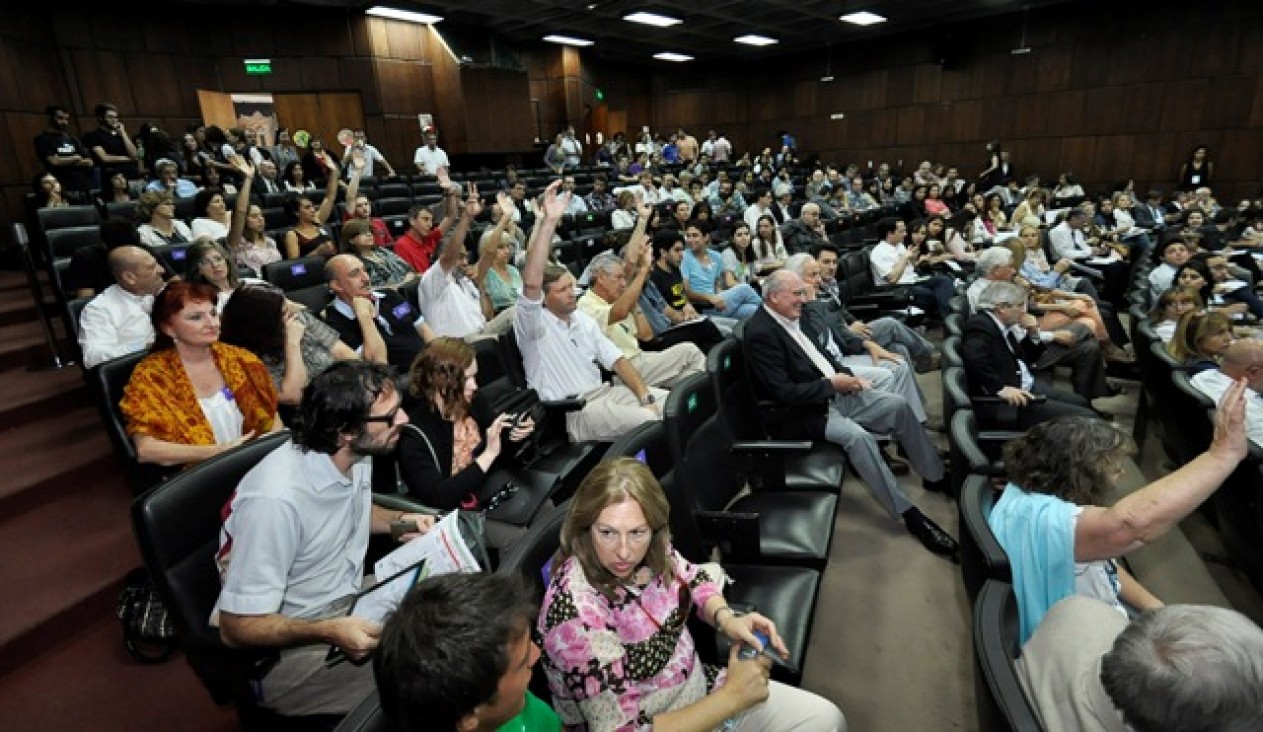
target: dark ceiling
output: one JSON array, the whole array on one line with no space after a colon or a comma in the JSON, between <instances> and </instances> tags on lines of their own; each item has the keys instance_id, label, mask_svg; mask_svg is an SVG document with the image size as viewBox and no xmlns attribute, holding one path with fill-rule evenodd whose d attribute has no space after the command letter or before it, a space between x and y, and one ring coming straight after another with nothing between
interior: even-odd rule
<instances>
[{"instance_id":1,"label":"dark ceiling","mask_svg":"<svg viewBox=\"0 0 1263 732\"><path fill-rule=\"evenodd\" d=\"M1022 9L1058 4L1067 0L850 0L701 0L694 2L639 0L447 0L383 0L380 4L441 15L445 23L488 30L512 40L537 42L550 32L593 40L596 45L584 51L602 58L636 64L657 63L651 56L659 51L675 51L693 56L700 62L766 58L877 38L886 35L958 23L986 16L1014 13L1014 46L1020 37ZM659 28L623 21L623 15L642 10L678 18L685 22L669 28ZM865 27L854 26L838 20L841 14L865 9L887 17L886 23ZM732 38L752 32L780 40L778 44L760 48L734 43ZM361 0L349 4L367 7L372 4ZM336 4L338 0L314 0L323 4Z\"/></svg>"}]
</instances>

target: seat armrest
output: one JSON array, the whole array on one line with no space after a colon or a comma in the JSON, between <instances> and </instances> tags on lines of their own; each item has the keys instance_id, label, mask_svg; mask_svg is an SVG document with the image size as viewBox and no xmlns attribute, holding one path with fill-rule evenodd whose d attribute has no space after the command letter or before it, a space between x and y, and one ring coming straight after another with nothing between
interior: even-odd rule
<instances>
[{"instance_id":1,"label":"seat armrest","mask_svg":"<svg viewBox=\"0 0 1263 732\"><path fill-rule=\"evenodd\" d=\"M812 441L802 440L756 440L736 442L731 445L731 452L743 454L764 453L779 453L783 454L794 453L801 453L810 451L813 445Z\"/></svg>"},{"instance_id":2,"label":"seat armrest","mask_svg":"<svg viewBox=\"0 0 1263 732\"><path fill-rule=\"evenodd\" d=\"M568 397L568 398L553 400L541 400L541 403L547 411L564 413L578 411L582 410L586 404L585 400L579 397Z\"/></svg>"},{"instance_id":3,"label":"seat armrest","mask_svg":"<svg viewBox=\"0 0 1263 732\"><path fill-rule=\"evenodd\" d=\"M439 513L439 509L427 506L421 503L414 498L402 494L374 493L372 497L373 504L386 509L422 514L435 515Z\"/></svg>"},{"instance_id":4,"label":"seat armrest","mask_svg":"<svg viewBox=\"0 0 1263 732\"><path fill-rule=\"evenodd\" d=\"M1021 431L1009 430L982 430L977 433L977 439L981 442L1005 442L1022 437L1025 433Z\"/></svg>"},{"instance_id":5,"label":"seat armrest","mask_svg":"<svg viewBox=\"0 0 1263 732\"><path fill-rule=\"evenodd\" d=\"M977 396L971 395L970 399L973 403L992 405L1009 404L1004 399L998 396ZM1034 404L1042 404L1047 402L1047 396L1042 394L1032 394L1027 401Z\"/></svg>"},{"instance_id":6,"label":"seat armrest","mask_svg":"<svg viewBox=\"0 0 1263 732\"><path fill-rule=\"evenodd\" d=\"M739 558L757 558L760 554L760 537L757 513L700 510L693 513L699 532L704 539L718 547L725 559L732 560Z\"/></svg>"}]
</instances>

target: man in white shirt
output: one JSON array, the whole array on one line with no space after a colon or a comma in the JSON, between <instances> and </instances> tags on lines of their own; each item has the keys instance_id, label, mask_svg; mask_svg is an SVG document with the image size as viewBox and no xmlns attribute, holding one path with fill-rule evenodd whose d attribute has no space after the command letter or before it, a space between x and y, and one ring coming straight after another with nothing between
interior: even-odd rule
<instances>
[{"instance_id":1,"label":"man in white shirt","mask_svg":"<svg viewBox=\"0 0 1263 732\"><path fill-rule=\"evenodd\" d=\"M529 242L525 266L522 272L523 292L517 303L513 330L522 355L528 382L545 401L577 396L584 400L583 409L567 414L567 431L575 441L594 440L611 441L645 421L662 419L660 401L667 393L647 386L633 365L603 333L594 318L577 309L574 277L564 266L548 264L553 234L567 204L567 194L559 194L560 181L555 181L544 191L539 208L540 218ZM616 373L622 384L604 383L596 364Z\"/></svg>"},{"instance_id":2,"label":"man in white shirt","mask_svg":"<svg viewBox=\"0 0 1263 732\"><path fill-rule=\"evenodd\" d=\"M1223 356L1219 368L1200 372L1191 377L1190 381L1197 389L1219 404L1224 394L1234 381L1244 378L1247 382L1245 423L1247 436L1256 446L1263 447L1263 342L1256 338L1244 338L1233 342Z\"/></svg>"},{"instance_id":3,"label":"man in white shirt","mask_svg":"<svg viewBox=\"0 0 1263 732\"><path fill-rule=\"evenodd\" d=\"M1052 250L1050 261L1068 259L1076 261L1101 271L1104 277L1102 296L1121 310L1123 303L1129 266L1117 251L1095 238L1088 238L1083 231L1089 221L1089 213L1080 207L1068 212L1064 220L1048 232L1049 243Z\"/></svg>"},{"instance_id":4,"label":"man in white shirt","mask_svg":"<svg viewBox=\"0 0 1263 732\"><path fill-rule=\"evenodd\" d=\"M720 133L715 140L711 150L711 155L713 162L717 164L729 162L732 154L732 146L730 142L724 134Z\"/></svg>"},{"instance_id":5,"label":"man in white shirt","mask_svg":"<svg viewBox=\"0 0 1263 732\"><path fill-rule=\"evenodd\" d=\"M746 208L742 218L749 227L751 232L757 232L759 218L766 215L775 218L772 208L772 193L770 188L759 188L755 194L755 201Z\"/></svg>"},{"instance_id":6,"label":"man in white shirt","mask_svg":"<svg viewBox=\"0 0 1263 732\"><path fill-rule=\"evenodd\" d=\"M122 246L108 253L108 263L116 282L87 304L80 316L79 338L84 368L91 368L108 360L145 349L152 343L155 335L150 316L154 297L163 288L165 271L150 252L139 246Z\"/></svg>"},{"instance_id":7,"label":"man in white shirt","mask_svg":"<svg viewBox=\"0 0 1263 732\"><path fill-rule=\"evenodd\" d=\"M915 268L922 255L918 246L909 248L903 243L906 235L906 225L903 221L886 217L877 223L877 233L880 240L870 252L870 265L875 283L880 286L891 285L905 285L912 294L912 301L918 306L943 318L951 311L950 302L955 293L955 285L952 278L941 274L933 274L926 277L919 277Z\"/></svg>"},{"instance_id":8,"label":"man in white shirt","mask_svg":"<svg viewBox=\"0 0 1263 732\"><path fill-rule=\"evenodd\" d=\"M258 679L254 689L261 706L288 716L347 713L374 689L372 663L325 663L332 644L353 660L361 660L376 648L381 625L338 609L338 600L361 590L370 534L388 534L394 521L408 521L415 527L400 538L410 540L431 529L434 517L383 509L372 504L372 455L393 454L401 427L410 421L388 367L343 360L316 377L305 389L292 439L277 447L244 476L234 493L222 527L217 558L224 581L212 620L228 646L275 650L280 658Z\"/></svg>"},{"instance_id":9,"label":"man in white shirt","mask_svg":"<svg viewBox=\"0 0 1263 732\"><path fill-rule=\"evenodd\" d=\"M437 147L437 132L432 128L428 128L423 134L424 144L416 149L414 156L414 163L418 172L422 175L437 175L440 168L450 168L450 163L446 152L441 148Z\"/></svg>"},{"instance_id":10,"label":"man in white shirt","mask_svg":"<svg viewBox=\"0 0 1263 732\"><path fill-rule=\"evenodd\" d=\"M465 244L471 222L482 210L476 187L472 185L459 222L443 244L436 262L422 275L418 290L418 305L435 335L469 339L481 336L494 336L507 331L512 326L513 308L509 308L496 317L490 298L466 273L468 257ZM508 198L502 192L499 198Z\"/></svg>"},{"instance_id":11,"label":"man in white shirt","mask_svg":"<svg viewBox=\"0 0 1263 732\"><path fill-rule=\"evenodd\" d=\"M1189 260L1189 252L1183 240L1176 238L1159 245L1161 262L1148 274L1151 296L1154 302L1166 291L1172 287L1177 270Z\"/></svg>"},{"instance_id":12,"label":"man in white shirt","mask_svg":"<svg viewBox=\"0 0 1263 732\"><path fill-rule=\"evenodd\" d=\"M596 256L589 266L593 277L591 286L578 302L579 309L591 316L601 327L604 333L622 352L648 385L669 389L686 376L705 370L705 356L694 343L680 343L660 351L643 351L641 341L651 341L654 335L652 327L640 309L638 302L652 266L651 250L648 242L633 238L627 247L627 262L609 250Z\"/></svg>"},{"instance_id":13,"label":"man in white shirt","mask_svg":"<svg viewBox=\"0 0 1263 732\"><path fill-rule=\"evenodd\" d=\"M583 197L574 194L576 183L574 176L569 173L563 176L562 183L562 191L571 195L564 214L576 215L588 212L588 206Z\"/></svg>"}]
</instances>

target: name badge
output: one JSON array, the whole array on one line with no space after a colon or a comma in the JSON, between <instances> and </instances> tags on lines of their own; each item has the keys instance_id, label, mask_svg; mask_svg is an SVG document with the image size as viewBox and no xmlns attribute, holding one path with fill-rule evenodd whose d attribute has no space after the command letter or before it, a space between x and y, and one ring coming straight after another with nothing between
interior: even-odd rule
<instances>
[{"instance_id":1,"label":"name badge","mask_svg":"<svg viewBox=\"0 0 1263 732\"><path fill-rule=\"evenodd\" d=\"M403 320L412 313L410 305L406 302L404 302L393 308L391 312L397 320Z\"/></svg>"}]
</instances>

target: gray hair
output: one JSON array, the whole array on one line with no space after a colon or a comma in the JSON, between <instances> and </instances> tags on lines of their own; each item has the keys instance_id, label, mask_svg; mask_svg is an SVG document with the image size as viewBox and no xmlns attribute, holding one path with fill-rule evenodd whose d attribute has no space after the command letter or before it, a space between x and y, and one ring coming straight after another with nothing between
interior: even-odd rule
<instances>
[{"instance_id":1,"label":"gray hair","mask_svg":"<svg viewBox=\"0 0 1263 732\"><path fill-rule=\"evenodd\" d=\"M786 281L792 276L796 276L799 274L783 268L775 271L764 280L762 284L761 293L764 300L768 299L775 293L790 286Z\"/></svg>"},{"instance_id":2,"label":"gray hair","mask_svg":"<svg viewBox=\"0 0 1263 732\"><path fill-rule=\"evenodd\" d=\"M989 275L996 268L1013 264L1013 254L1007 247L997 246L984 250L978 257L976 261L976 268L979 275L985 277Z\"/></svg>"},{"instance_id":3,"label":"gray hair","mask_svg":"<svg viewBox=\"0 0 1263 732\"><path fill-rule=\"evenodd\" d=\"M809 202L804 204L800 210L800 219L804 213L806 213L809 207L817 213L821 212L820 206L813 202Z\"/></svg>"},{"instance_id":4,"label":"gray hair","mask_svg":"<svg viewBox=\"0 0 1263 732\"><path fill-rule=\"evenodd\" d=\"M607 275L614 275L625 269L625 263L616 253L607 250L595 256L588 265L588 271L594 276L599 273L603 273Z\"/></svg>"},{"instance_id":5,"label":"gray hair","mask_svg":"<svg viewBox=\"0 0 1263 732\"><path fill-rule=\"evenodd\" d=\"M975 309L982 311L993 311L997 305L1006 304L1016 305L1026 302L1027 296L1025 289L1021 286L1011 282L990 282L979 294Z\"/></svg>"},{"instance_id":6,"label":"gray hair","mask_svg":"<svg viewBox=\"0 0 1263 732\"><path fill-rule=\"evenodd\" d=\"M1158 732L1162 730L1224 730L1230 732L1263 729L1263 630L1239 612L1217 607L1189 605L1173 605L1145 612L1128 625L1102 659L1099 680L1134 732Z\"/></svg>"},{"instance_id":7,"label":"gray hair","mask_svg":"<svg viewBox=\"0 0 1263 732\"><path fill-rule=\"evenodd\" d=\"M806 264L809 260L814 261L812 255L804 252L800 252L789 257L785 262L782 268L801 277L804 275L804 269Z\"/></svg>"}]
</instances>

